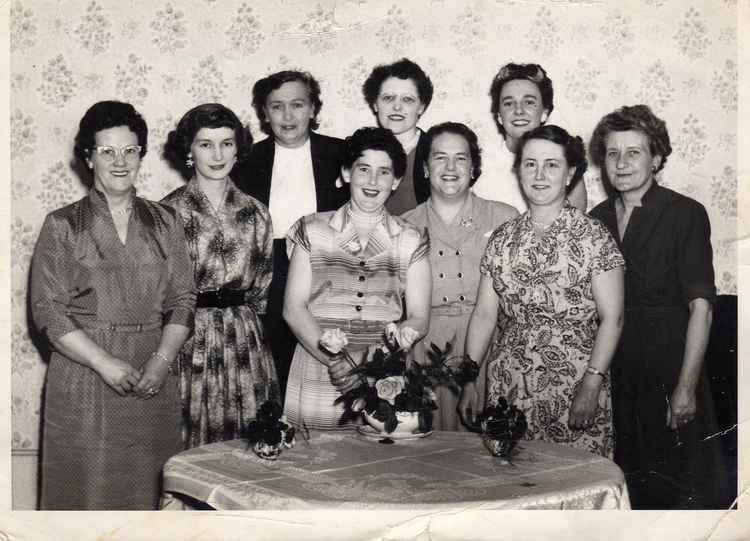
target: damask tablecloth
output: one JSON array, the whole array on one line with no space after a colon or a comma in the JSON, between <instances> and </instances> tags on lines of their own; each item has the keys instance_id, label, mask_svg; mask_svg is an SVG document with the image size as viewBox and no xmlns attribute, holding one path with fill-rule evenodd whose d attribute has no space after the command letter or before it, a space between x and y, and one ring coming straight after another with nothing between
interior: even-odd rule
<instances>
[{"instance_id":1,"label":"damask tablecloth","mask_svg":"<svg viewBox=\"0 0 750 541\"><path fill-rule=\"evenodd\" d=\"M622 472L612 461L596 455L547 442L521 441L510 464L491 456L477 435L463 432L436 432L426 438L382 444L355 433L312 432L308 441L298 439L296 447L284 451L277 461L266 461L259 458L240 440L210 444L189 450L172 457L164 467L164 509L174 508L181 494L222 510L269 510L330 508L353 509L421 508L506 509L630 509L629 497Z\"/></svg>"}]
</instances>

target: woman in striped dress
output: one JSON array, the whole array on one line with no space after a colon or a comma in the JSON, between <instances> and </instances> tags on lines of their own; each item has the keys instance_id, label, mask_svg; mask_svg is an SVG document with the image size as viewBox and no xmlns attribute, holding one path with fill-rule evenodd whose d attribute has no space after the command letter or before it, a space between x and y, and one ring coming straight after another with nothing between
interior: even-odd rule
<instances>
[{"instance_id":1,"label":"woman in striped dress","mask_svg":"<svg viewBox=\"0 0 750 541\"><path fill-rule=\"evenodd\" d=\"M360 360L365 349L381 340L386 324L398 322L398 343L407 348L427 333L431 290L431 271L428 257L429 241L423 232L401 219L390 215L385 209L385 203L404 175L406 159L403 149L391 132L382 128L362 128L347 139L341 174L351 188L351 200L336 211L313 214L302 218L289 230L286 247L291 251L289 277L285 291L284 317L299 340L292 362L286 396L285 412L291 424L318 429L346 428L338 424L344 407L332 404L336 398L357 382L348 374L351 369L341 357L332 356L320 348L319 340L325 330L338 328L345 332L349 342L348 349L354 359ZM404 303L407 317L402 321Z\"/></svg>"}]
</instances>

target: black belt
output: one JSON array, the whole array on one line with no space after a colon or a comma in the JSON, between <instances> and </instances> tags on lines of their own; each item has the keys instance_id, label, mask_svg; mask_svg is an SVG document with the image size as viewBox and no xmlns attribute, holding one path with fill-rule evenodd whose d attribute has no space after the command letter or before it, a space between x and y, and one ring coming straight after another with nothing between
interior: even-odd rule
<instances>
[{"instance_id":1,"label":"black belt","mask_svg":"<svg viewBox=\"0 0 750 541\"><path fill-rule=\"evenodd\" d=\"M198 293L197 298L196 307L201 308L224 308L234 306L238 306L247 304L245 297L247 290L235 290L222 288L217 290L207 291Z\"/></svg>"}]
</instances>

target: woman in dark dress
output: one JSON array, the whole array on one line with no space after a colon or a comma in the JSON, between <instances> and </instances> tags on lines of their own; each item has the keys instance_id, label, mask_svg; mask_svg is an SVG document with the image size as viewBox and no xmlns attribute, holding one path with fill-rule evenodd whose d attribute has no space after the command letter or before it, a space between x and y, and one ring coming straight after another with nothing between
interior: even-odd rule
<instances>
[{"instance_id":1,"label":"woman in dark dress","mask_svg":"<svg viewBox=\"0 0 750 541\"><path fill-rule=\"evenodd\" d=\"M187 447L242 437L260 405L267 400L280 400L275 368L260 316L265 313L272 274L273 235L270 216L265 205L238 189L228 175L238 161L248 156L252 142L250 135L233 112L221 104L207 103L189 110L168 137L164 151L174 167L189 181L165 197L163 202L176 208L183 223L198 295L193 336L182 347L179 365L183 414L183 437Z\"/></svg>"},{"instance_id":2,"label":"woman in dark dress","mask_svg":"<svg viewBox=\"0 0 750 541\"><path fill-rule=\"evenodd\" d=\"M712 462L719 456L712 450L713 443L699 441L716 430L702 368L710 330L715 292L709 220L704 207L696 201L659 185L655 180L672 151L666 125L645 104L619 108L601 119L592 135L590 150L593 162L601 168L603 178L614 194L590 212L605 223L617 241L626 261L625 304L625 325L612 367L614 420L616 435L616 461L632 479L653 472L672 480L676 488L684 484L685 494L653 503L658 507L702 507L729 504L715 499L726 487L722 469ZM700 493L700 485L713 487L714 494ZM633 507L640 507L639 495L634 492Z\"/></svg>"},{"instance_id":3,"label":"woman in dark dress","mask_svg":"<svg viewBox=\"0 0 750 541\"><path fill-rule=\"evenodd\" d=\"M54 347L47 373L43 423L40 508L45 509L156 509L159 500L161 469L168 458L181 450L178 384L171 365L192 324L195 296L182 225L173 209L135 196L133 185L147 144L147 128L143 119L130 104L110 101L95 103L82 118L75 145L75 155L93 172L93 186L87 196L46 216L32 260L31 301L34 321Z\"/></svg>"},{"instance_id":4,"label":"woman in dark dress","mask_svg":"<svg viewBox=\"0 0 750 541\"><path fill-rule=\"evenodd\" d=\"M430 194L430 185L420 168L414 166L419 162L423 162L427 150L421 142L423 133L416 125L430 104L433 94L433 83L419 65L408 59L404 58L394 63L375 67L363 85L364 97L376 117L379 126L390 130L401 144L407 156L407 166L402 181L386 203L386 208L391 215L401 215L427 200Z\"/></svg>"}]
</instances>

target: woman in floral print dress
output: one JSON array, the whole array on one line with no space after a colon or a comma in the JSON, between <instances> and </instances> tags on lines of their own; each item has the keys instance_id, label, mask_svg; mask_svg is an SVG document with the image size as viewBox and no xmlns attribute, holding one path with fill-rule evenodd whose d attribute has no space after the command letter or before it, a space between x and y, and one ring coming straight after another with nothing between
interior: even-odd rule
<instances>
[{"instance_id":1,"label":"woman in floral print dress","mask_svg":"<svg viewBox=\"0 0 750 541\"><path fill-rule=\"evenodd\" d=\"M514 166L529 204L529 210L519 217L502 224L490 238L480 268L482 274L476 304L467 332L466 353L475 359L483 359L493 331L498 307L509 316L498 338L497 356L488 368L487 401L493 403L504 397L524 411L528 422L527 438L561 443L609 457L613 456L611 392L607 372L622 329L624 288L624 261L612 237L604 225L573 207L565 197L567 184L580 178L586 167L583 142L556 126L543 126L528 133L521 140ZM471 423L478 399L474 382L464 387L459 407L462 416Z\"/></svg>"},{"instance_id":2,"label":"woman in floral print dress","mask_svg":"<svg viewBox=\"0 0 750 541\"><path fill-rule=\"evenodd\" d=\"M249 422L254 419L258 406L268 399L279 400L279 390L273 361L259 316L266 311L268 290L272 276L272 227L269 213L263 204L238 189L228 176L236 162L246 156L252 143L251 137L232 111L219 104L203 104L186 113L168 137L164 152L170 161L190 181L164 198L163 202L175 207L183 221L198 294L193 336L185 344L180 355L181 394L183 409L183 438L187 447L242 437Z\"/></svg>"}]
</instances>

